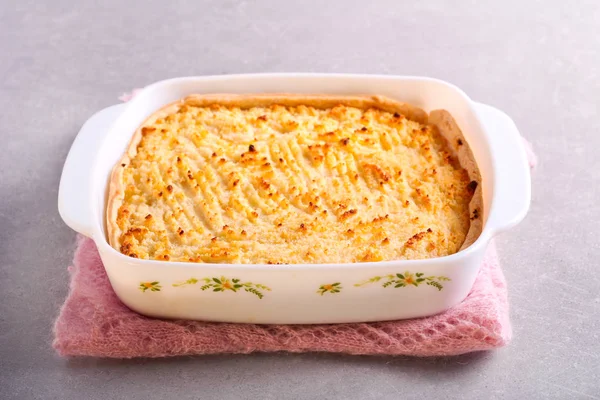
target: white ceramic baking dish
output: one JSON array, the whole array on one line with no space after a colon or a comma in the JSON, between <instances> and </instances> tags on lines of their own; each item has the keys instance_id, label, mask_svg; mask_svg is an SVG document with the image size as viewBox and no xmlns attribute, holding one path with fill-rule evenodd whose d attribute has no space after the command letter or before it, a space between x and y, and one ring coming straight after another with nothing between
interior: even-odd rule
<instances>
[{"instance_id":1,"label":"white ceramic baking dish","mask_svg":"<svg viewBox=\"0 0 600 400\"><path fill-rule=\"evenodd\" d=\"M506 114L494 108L473 101L457 87L439 80L418 77L325 74L258 74L177 78L159 82L147 87L129 103L112 106L97 113L85 123L73 144L64 166L59 191L59 211L64 221L74 230L92 238L97 246L111 283L118 297L131 309L148 316L230 322L278 324L333 323L390 320L420 317L439 313L462 301L471 290L490 240L497 234L512 227L524 218L530 205L530 175L525 151L515 124ZM481 172L484 207L484 228L479 238L469 247L453 255L433 259L342 264L273 265L200 264L133 259L120 253L107 244L104 222L107 181L112 169L124 152L136 128L152 113L166 104L195 93L283 93L379 94L416 105L427 111L444 107L453 115L471 147Z\"/></svg>"}]
</instances>

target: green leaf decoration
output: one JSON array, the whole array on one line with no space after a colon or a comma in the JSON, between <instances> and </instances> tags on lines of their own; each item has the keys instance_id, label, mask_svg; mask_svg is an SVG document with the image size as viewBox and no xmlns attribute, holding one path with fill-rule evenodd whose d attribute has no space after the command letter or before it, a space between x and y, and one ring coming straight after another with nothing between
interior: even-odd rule
<instances>
[{"instance_id":1,"label":"green leaf decoration","mask_svg":"<svg viewBox=\"0 0 600 400\"><path fill-rule=\"evenodd\" d=\"M193 285L197 283L198 283L198 279L192 277L187 280L183 282L177 283L172 284L173 287L179 287L189 285Z\"/></svg>"},{"instance_id":2,"label":"green leaf decoration","mask_svg":"<svg viewBox=\"0 0 600 400\"><path fill-rule=\"evenodd\" d=\"M138 287L144 294L148 289L152 292L156 292L160 291L162 287L161 286L158 281L154 281L152 282L140 282L140 283Z\"/></svg>"},{"instance_id":3,"label":"green leaf decoration","mask_svg":"<svg viewBox=\"0 0 600 400\"><path fill-rule=\"evenodd\" d=\"M443 285L439 282L446 281L451 281L451 279L445 276L429 276L425 277L423 272L412 273L408 270L403 273L397 273L394 275L388 275L383 278L380 276L376 276L362 282L353 285L358 287L367 285L373 283L378 282L384 278L384 282L380 285L384 288L392 286L395 288L400 288L410 286L418 287L424 283L435 288L439 291L443 290Z\"/></svg>"},{"instance_id":4,"label":"green leaf decoration","mask_svg":"<svg viewBox=\"0 0 600 400\"><path fill-rule=\"evenodd\" d=\"M335 293L340 293L340 292L343 288L340 282L335 282L337 283L327 284L322 284L316 292L322 296L328 293L334 294Z\"/></svg>"},{"instance_id":5,"label":"green leaf decoration","mask_svg":"<svg viewBox=\"0 0 600 400\"><path fill-rule=\"evenodd\" d=\"M195 278L191 278L183 282L173 284L172 286L177 287L194 284L200 281L206 283L200 287L200 290L205 291L212 288L212 292L223 292L230 291L236 293L243 287L245 291L254 295L261 299L265 296L262 291L271 291L271 288L261 284L255 284L251 282L243 282L238 278L228 278L223 276L221 277L206 277L199 279ZM144 292L147 288L141 284L140 289ZM161 290L159 285L157 290Z\"/></svg>"}]
</instances>

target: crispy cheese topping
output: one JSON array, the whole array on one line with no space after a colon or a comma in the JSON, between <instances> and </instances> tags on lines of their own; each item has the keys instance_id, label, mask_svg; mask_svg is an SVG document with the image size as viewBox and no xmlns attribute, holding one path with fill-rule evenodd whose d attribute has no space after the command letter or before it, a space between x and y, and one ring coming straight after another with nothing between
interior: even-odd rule
<instances>
[{"instance_id":1,"label":"crispy cheese topping","mask_svg":"<svg viewBox=\"0 0 600 400\"><path fill-rule=\"evenodd\" d=\"M469 205L476 185L452 155L448 144L435 127L409 120L402 115L371 108L366 110L340 105L328 109L276 105L243 109L224 105L197 106L183 104L170 114L149 122L142 129L136 153L127 164L119 165L124 194L114 222L118 230L118 243L112 244L124 254L142 259L201 262L286 264L291 263L334 263L427 258L453 254L459 250L469 230L470 218Z\"/></svg>"}]
</instances>

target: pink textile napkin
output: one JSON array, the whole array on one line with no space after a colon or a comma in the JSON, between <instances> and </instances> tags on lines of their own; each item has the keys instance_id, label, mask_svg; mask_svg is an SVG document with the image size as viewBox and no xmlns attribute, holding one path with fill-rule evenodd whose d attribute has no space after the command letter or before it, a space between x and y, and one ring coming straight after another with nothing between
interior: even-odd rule
<instances>
[{"instance_id":1,"label":"pink textile napkin","mask_svg":"<svg viewBox=\"0 0 600 400\"><path fill-rule=\"evenodd\" d=\"M452 355L504 346L511 338L511 328L509 320L506 285L493 244L489 248L485 260L471 293L462 303L442 314L426 318L388 322L324 325L257 325L152 319L135 313L122 304L111 287L95 245L91 239L79 235L71 275L70 292L55 325L54 347L62 356L89 356L122 358L229 353L271 352L276 351L301 352L315 351L360 354L387 354L425 356Z\"/></svg>"},{"instance_id":2,"label":"pink textile napkin","mask_svg":"<svg viewBox=\"0 0 600 400\"><path fill-rule=\"evenodd\" d=\"M71 273L70 291L55 323L53 346L60 355L123 358L232 353L269 352L281 351L294 352L328 352L358 354L378 354L424 356L444 356L502 347L510 341L512 332L509 319L506 283L498 259L494 243L490 244L482 266L470 294L462 303L439 315L418 319L369 323L322 325L260 325L153 319L136 313L128 308L118 299L111 286L94 243L91 239L79 235ZM525 143L532 168L537 161L529 143ZM126 101L133 97L124 95L122 99Z\"/></svg>"}]
</instances>

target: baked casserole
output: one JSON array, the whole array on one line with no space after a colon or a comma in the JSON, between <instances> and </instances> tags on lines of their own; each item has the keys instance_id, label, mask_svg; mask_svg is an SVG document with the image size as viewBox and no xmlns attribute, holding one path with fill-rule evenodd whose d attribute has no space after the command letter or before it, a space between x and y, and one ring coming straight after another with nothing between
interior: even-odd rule
<instances>
[{"instance_id":1,"label":"baked casserole","mask_svg":"<svg viewBox=\"0 0 600 400\"><path fill-rule=\"evenodd\" d=\"M167 106L150 116L135 133L128 150L113 170L109 187L106 221L109 244L125 255L142 259L212 263L275 264L346 263L427 258L451 255L473 243L482 231L482 201L479 171L466 141L451 115L442 109L428 114L419 108L380 96L285 95L193 95Z\"/></svg>"}]
</instances>

